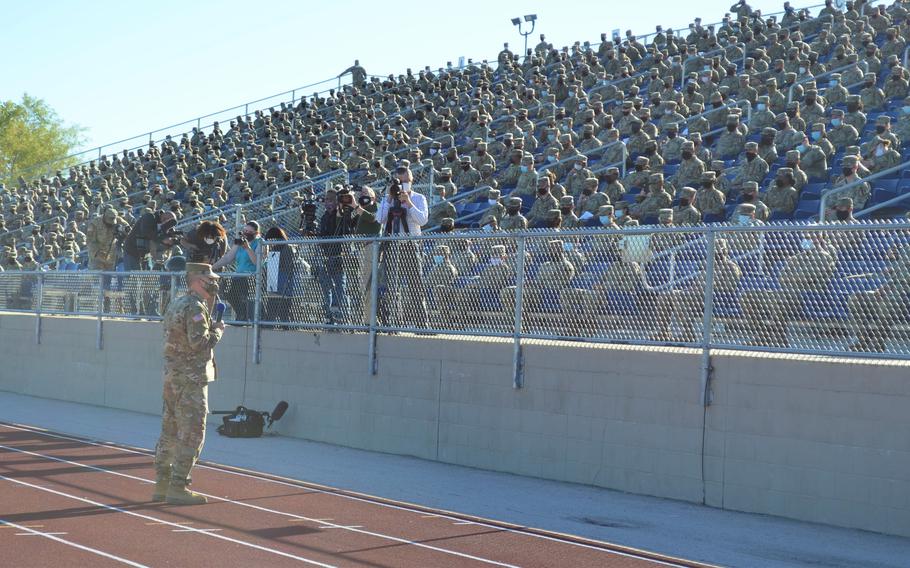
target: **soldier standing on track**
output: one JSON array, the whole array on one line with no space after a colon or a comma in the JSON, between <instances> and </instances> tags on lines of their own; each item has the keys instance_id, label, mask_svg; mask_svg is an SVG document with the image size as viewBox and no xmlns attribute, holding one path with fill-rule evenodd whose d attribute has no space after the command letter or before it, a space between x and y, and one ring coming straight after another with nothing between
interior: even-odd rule
<instances>
[{"instance_id":1,"label":"soldier standing on track","mask_svg":"<svg viewBox=\"0 0 910 568\"><path fill-rule=\"evenodd\" d=\"M152 500L175 505L206 504L207 498L187 489L191 469L197 461L203 447L207 411L207 385L216 378L213 349L223 335L224 323L212 321L212 310L218 289L219 276L212 271L211 264L186 263L186 276L188 293L171 304L163 320L165 340L164 353L164 377L162 430L156 449L156 482Z\"/></svg>"}]
</instances>

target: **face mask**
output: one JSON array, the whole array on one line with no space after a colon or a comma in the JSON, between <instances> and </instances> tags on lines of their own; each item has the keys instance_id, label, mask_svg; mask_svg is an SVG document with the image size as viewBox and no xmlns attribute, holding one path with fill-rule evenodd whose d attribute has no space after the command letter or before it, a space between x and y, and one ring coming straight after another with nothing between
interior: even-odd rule
<instances>
[{"instance_id":1,"label":"face mask","mask_svg":"<svg viewBox=\"0 0 910 568\"><path fill-rule=\"evenodd\" d=\"M836 127L840 127L842 123L842 121L843 120L834 118L831 121L832 126Z\"/></svg>"},{"instance_id":2,"label":"face mask","mask_svg":"<svg viewBox=\"0 0 910 568\"><path fill-rule=\"evenodd\" d=\"M555 163L557 160L557 158L558 157L550 155L552 156L547 156L547 161L550 163Z\"/></svg>"},{"instance_id":3,"label":"face mask","mask_svg":"<svg viewBox=\"0 0 910 568\"><path fill-rule=\"evenodd\" d=\"M615 212L615 217L618 219L622 218L624 216L624 212L623 210L619 210Z\"/></svg>"},{"instance_id":4,"label":"face mask","mask_svg":"<svg viewBox=\"0 0 910 568\"><path fill-rule=\"evenodd\" d=\"M738 215L738 223L741 225L747 225L751 223L751 216L747 215Z\"/></svg>"},{"instance_id":5,"label":"face mask","mask_svg":"<svg viewBox=\"0 0 910 568\"><path fill-rule=\"evenodd\" d=\"M216 242L215 239L209 238L205 238L204 240L206 244L211 245L212 245Z\"/></svg>"},{"instance_id":6,"label":"face mask","mask_svg":"<svg viewBox=\"0 0 910 568\"><path fill-rule=\"evenodd\" d=\"M809 239L802 239L801 244L801 248L806 251L810 250L814 248L814 242Z\"/></svg>"},{"instance_id":7,"label":"face mask","mask_svg":"<svg viewBox=\"0 0 910 568\"><path fill-rule=\"evenodd\" d=\"M497 204L498 202L497 200L493 199L488 199L488 204L492 206Z\"/></svg>"},{"instance_id":8,"label":"face mask","mask_svg":"<svg viewBox=\"0 0 910 568\"><path fill-rule=\"evenodd\" d=\"M884 155L885 151L883 147L879 146L875 151L875 155L876 157L880 157Z\"/></svg>"},{"instance_id":9,"label":"face mask","mask_svg":"<svg viewBox=\"0 0 910 568\"><path fill-rule=\"evenodd\" d=\"M548 96L549 92L548 90L541 90L540 94L544 97Z\"/></svg>"},{"instance_id":10,"label":"face mask","mask_svg":"<svg viewBox=\"0 0 910 568\"><path fill-rule=\"evenodd\" d=\"M488 233L493 232L493 226L489 224L482 226L482 231Z\"/></svg>"},{"instance_id":11,"label":"face mask","mask_svg":"<svg viewBox=\"0 0 910 568\"><path fill-rule=\"evenodd\" d=\"M804 67L800 67L799 70L799 74L805 74L806 70L806 68Z\"/></svg>"},{"instance_id":12,"label":"face mask","mask_svg":"<svg viewBox=\"0 0 910 568\"><path fill-rule=\"evenodd\" d=\"M804 153L806 150L807 149L805 145L803 144L801 144L796 147L796 150L800 152L800 153Z\"/></svg>"},{"instance_id":13,"label":"face mask","mask_svg":"<svg viewBox=\"0 0 910 568\"><path fill-rule=\"evenodd\" d=\"M910 114L910 106L903 106L902 108L902 112L905 114Z\"/></svg>"},{"instance_id":14,"label":"face mask","mask_svg":"<svg viewBox=\"0 0 910 568\"><path fill-rule=\"evenodd\" d=\"M767 107L764 103L758 103L757 105L757 109L760 111L765 111Z\"/></svg>"},{"instance_id":15,"label":"face mask","mask_svg":"<svg viewBox=\"0 0 910 568\"><path fill-rule=\"evenodd\" d=\"M490 264L493 266L497 266L501 265L502 261L502 259L498 258L491 258L490 260Z\"/></svg>"},{"instance_id":16,"label":"face mask","mask_svg":"<svg viewBox=\"0 0 910 568\"><path fill-rule=\"evenodd\" d=\"M442 255L434 255L433 258L434 262L437 266L442 264L444 259Z\"/></svg>"},{"instance_id":17,"label":"face mask","mask_svg":"<svg viewBox=\"0 0 910 568\"><path fill-rule=\"evenodd\" d=\"M574 167L575 170L579 171L581 170L583 166L580 164L575 164Z\"/></svg>"},{"instance_id":18,"label":"face mask","mask_svg":"<svg viewBox=\"0 0 910 568\"><path fill-rule=\"evenodd\" d=\"M436 155L438 151L439 150L435 148L431 148L428 153L432 156Z\"/></svg>"},{"instance_id":19,"label":"face mask","mask_svg":"<svg viewBox=\"0 0 910 568\"><path fill-rule=\"evenodd\" d=\"M521 173L527 173L528 171L528 167L524 165L521 165L520 168Z\"/></svg>"},{"instance_id":20,"label":"face mask","mask_svg":"<svg viewBox=\"0 0 910 568\"><path fill-rule=\"evenodd\" d=\"M573 243L569 242L564 242L563 245L563 250L567 252L573 250Z\"/></svg>"},{"instance_id":21,"label":"face mask","mask_svg":"<svg viewBox=\"0 0 910 568\"><path fill-rule=\"evenodd\" d=\"M838 83L838 81L836 80L832 80L830 81L829 82L829 87L836 87Z\"/></svg>"},{"instance_id":22,"label":"face mask","mask_svg":"<svg viewBox=\"0 0 910 568\"><path fill-rule=\"evenodd\" d=\"M202 285L207 294L211 296L216 296L219 291L219 287L217 282L211 281L207 281Z\"/></svg>"},{"instance_id":23,"label":"face mask","mask_svg":"<svg viewBox=\"0 0 910 568\"><path fill-rule=\"evenodd\" d=\"M402 182L401 185L401 189L406 192L411 190L411 183L409 182Z\"/></svg>"},{"instance_id":24,"label":"face mask","mask_svg":"<svg viewBox=\"0 0 910 568\"><path fill-rule=\"evenodd\" d=\"M610 217L608 216L600 216L599 219L601 225L609 225L610 223Z\"/></svg>"},{"instance_id":25,"label":"face mask","mask_svg":"<svg viewBox=\"0 0 910 568\"><path fill-rule=\"evenodd\" d=\"M821 132L817 131L813 131L811 134L811 137L813 141L818 141L820 140L822 136Z\"/></svg>"}]
</instances>

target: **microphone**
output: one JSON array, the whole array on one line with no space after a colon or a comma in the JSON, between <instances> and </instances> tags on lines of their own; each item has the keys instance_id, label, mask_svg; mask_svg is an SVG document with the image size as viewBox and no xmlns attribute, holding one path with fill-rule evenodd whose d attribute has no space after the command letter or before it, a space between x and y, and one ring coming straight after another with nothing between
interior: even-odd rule
<instances>
[{"instance_id":1,"label":"microphone","mask_svg":"<svg viewBox=\"0 0 910 568\"><path fill-rule=\"evenodd\" d=\"M215 313L215 322L218 323L222 321L223 317L226 307L225 303L219 301L215 305L214 311Z\"/></svg>"},{"instance_id":2,"label":"microphone","mask_svg":"<svg viewBox=\"0 0 910 568\"><path fill-rule=\"evenodd\" d=\"M288 409L289 405L286 401L280 401L269 416L268 427L270 428L273 422L280 419Z\"/></svg>"}]
</instances>

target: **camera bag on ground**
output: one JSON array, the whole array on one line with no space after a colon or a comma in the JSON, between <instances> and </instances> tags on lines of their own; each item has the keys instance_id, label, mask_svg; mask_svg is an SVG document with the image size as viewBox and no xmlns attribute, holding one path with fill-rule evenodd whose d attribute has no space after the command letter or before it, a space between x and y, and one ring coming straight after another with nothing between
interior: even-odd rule
<instances>
[{"instance_id":1,"label":"camera bag on ground","mask_svg":"<svg viewBox=\"0 0 910 568\"><path fill-rule=\"evenodd\" d=\"M211 414L224 414L222 425L218 425L217 432L222 435L235 438L253 438L262 436L264 428L270 429L273 423L281 418L288 407L288 402L280 401L271 413L263 411L251 410L241 405L233 411L215 411Z\"/></svg>"}]
</instances>

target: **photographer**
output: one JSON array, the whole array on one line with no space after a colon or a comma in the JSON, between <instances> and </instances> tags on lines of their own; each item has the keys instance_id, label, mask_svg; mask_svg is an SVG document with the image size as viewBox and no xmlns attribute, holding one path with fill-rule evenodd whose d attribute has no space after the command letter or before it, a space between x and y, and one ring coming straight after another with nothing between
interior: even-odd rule
<instances>
[{"instance_id":1,"label":"photographer","mask_svg":"<svg viewBox=\"0 0 910 568\"><path fill-rule=\"evenodd\" d=\"M243 229L234 240L230 249L211 267L216 271L236 261L235 272L245 275L231 278L230 286L227 291L227 298L234 311L236 319L240 321L249 321L249 307L250 294L253 289L253 275L256 271L256 263L261 261L261 254L260 250L262 242L259 224L253 220L244 225Z\"/></svg>"},{"instance_id":2,"label":"photographer","mask_svg":"<svg viewBox=\"0 0 910 568\"><path fill-rule=\"evenodd\" d=\"M349 318L350 312L346 295L344 291L345 283L345 262L351 262L351 252L350 243L330 243L321 244L325 262L317 271L322 289L326 322L330 324L345 323ZM327 192L325 203L326 209L319 223L319 237L324 238L338 238L354 234L357 226L357 219L354 214L355 202L353 194L346 187L333 192ZM334 200L330 197L334 192Z\"/></svg>"},{"instance_id":3,"label":"photographer","mask_svg":"<svg viewBox=\"0 0 910 568\"><path fill-rule=\"evenodd\" d=\"M196 263L215 264L225 253L227 249L227 235L225 229L218 223L214 221L202 221L196 229L186 234L180 241L180 246L184 251L187 262Z\"/></svg>"},{"instance_id":4,"label":"photographer","mask_svg":"<svg viewBox=\"0 0 910 568\"><path fill-rule=\"evenodd\" d=\"M382 313L389 315L392 325L411 327L426 327L428 322L423 279L423 258L420 241L402 240L383 243L382 267L386 275L387 293L383 298L386 303ZM399 163L391 182L388 193L379 208L377 219L384 227L384 235L420 235L422 226L428 222L428 206L424 196L411 191L413 176L407 160Z\"/></svg>"},{"instance_id":5,"label":"photographer","mask_svg":"<svg viewBox=\"0 0 910 568\"><path fill-rule=\"evenodd\" d=\"M143 261L147 261L147 257L150 253L159 251L163 248L169 248L175 245L181 234L173 229L176 224L176 216L171 212L161 210L142 214L130 231L124 242L124 270L129 271L141 270Z\"/></svg>"},{"instance_id":6,"label":"photographer","mask_svg":"<svg viewBox=\"0 0 910 568\"><path fill-rule=\"evenodd\" d=\"M361 294L360 310L362 323L367 326L370 322L372 303L372 241L365 241L354 244L359 250L359 287ZM377 206L374 191L368 185L360 188L354 214L357 218L356 235L361 236L378 236L382 228L381 224L376 220Z\"/></svg>"}]
</instances>

